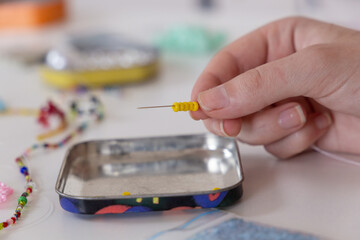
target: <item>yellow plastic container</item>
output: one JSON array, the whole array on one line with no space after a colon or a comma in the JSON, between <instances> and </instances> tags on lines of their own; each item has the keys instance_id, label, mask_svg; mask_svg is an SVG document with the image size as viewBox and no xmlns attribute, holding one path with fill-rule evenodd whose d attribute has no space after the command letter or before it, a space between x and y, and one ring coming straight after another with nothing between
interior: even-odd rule
<instances>
[{"instance_id":1,"label":"yellow plastic container","mask_svg":"<svg viewBox=\"0 0 360 240\"><path fill-rule=\"evenodd\" d=\"M45 65L40 68L40 72L45 82L57 88L63 89L72 88L78 86L83 86L91 88L138 82L148 79L156 74L158 70L158 65L159 54L156 48L125 39L121 36L116 34L96 34L92 35L88 35L70 36L57 46L50 49L45 58Z\"/></svg>"},{"instance_id":2,"label":"yellow plastic container","mask_svg":"<svg viewBox=\"0 0 360 240\"><path fill-rule=\"evenodd\" d=\"M145 66L122 69L97 70L89 71L77 71L55 70L48 67L44 67L40 68L40 73L44 81L48 84L57 88L64 89L68 89L73 88L77 86L83 86L91 88L94 88L112 85L116 85L130 83L140 82L145 80L157 74L158 67L158 63L155 63Z\"/></svg>"}]
</instances>

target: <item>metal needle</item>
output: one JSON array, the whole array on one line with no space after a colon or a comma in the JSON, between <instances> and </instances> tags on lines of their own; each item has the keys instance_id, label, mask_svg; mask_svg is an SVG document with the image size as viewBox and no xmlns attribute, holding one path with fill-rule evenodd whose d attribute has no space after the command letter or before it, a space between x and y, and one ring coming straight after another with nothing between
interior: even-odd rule
<instances>
[{"instance_id":1,"label":"metal needle","mask_svg":"<svg viewBox=\"0 0 360 240\"><path fill-rule=\"evenodd\" d=\"M161 106L153 106L141 107L136 108L138 109L144 109L157 108L172 107L175 105L163 105Z\"/></svg>"}]
</instances>

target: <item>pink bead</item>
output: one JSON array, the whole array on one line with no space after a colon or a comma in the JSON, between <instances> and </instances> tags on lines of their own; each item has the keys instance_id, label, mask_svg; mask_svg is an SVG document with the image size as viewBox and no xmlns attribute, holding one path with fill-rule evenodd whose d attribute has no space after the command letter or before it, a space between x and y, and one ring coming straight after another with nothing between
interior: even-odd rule
<instances>
[{"instance_id":1,"label":"pink bead","mask_svg":"<svg viewBox=\"0 0 360 240\"><path fill-rule=\"evenodd\" d=\"M9 196L13 193L13 189L9 188L11 187L6 186L6 184L2 182L0 182L0 203L1 203L6 201L8 196Z\"/></svg>"}]
</instances>

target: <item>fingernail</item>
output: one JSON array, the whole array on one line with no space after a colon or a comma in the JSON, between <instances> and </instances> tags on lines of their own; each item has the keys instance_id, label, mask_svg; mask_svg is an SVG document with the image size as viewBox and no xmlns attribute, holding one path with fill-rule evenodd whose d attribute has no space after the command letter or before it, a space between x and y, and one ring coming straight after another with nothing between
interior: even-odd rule
<instances>
[{"instance_id":1,"label":"fingernail","mask_svg":"<svg viewBox=\"0 0 360 240\"><path fill-rule=\"evenodd\" d=\"M210 124L211 130L212 132L217 135L222 136L227 136L226 132L224 130L223 124L223 120L213 120L215 119L211 120L211 126Z\"/></svg>"},{"instance_id":2,"label":"fingernail","mask_svg":"<svg viewBox=\"0 0 360 240\"><path fill-rule=\"evenodd\" d=\"M212 120L212 126L211 126L213 133L215 133L217 135L221 135L221 131L220 122L217 120Z\"/></svg>"},{"instance_id":3,"label":"fingernail","mask_svg":"<svg viewBox=\"0 0 360 240\"><path fill-rule=\"evenodd\" d=\"M226 132L224 128L224 122L222 119L220 122L220 128L222 135L226 137L230 137Z\"/></svg>"},{"instance_id":4,"label":"fingernail","mask_svg":"<svg viewBox=\"0 0 360 240\"><path fill-rule=\"evenodd\" d=\"M288 129L297 127L302 125L306 122L306 118L304 113L300 105L297 105L297 106L287 109L280 113L278 122L281 127L285 129Z\"/></svg>"},{"instance_id":5,"label":"fingernail","mask_svg":"<svg viewBox=\"0 0 360 240\"><path fill-rule=\"evenodd\" d=\"M330 126L332 122L332 120L330 114L326 112L323 113L315 118L315 120L314 120L317 127L317 128L321 130L326 128Z\"/></svg>"},{"instance_id":6,"label":"fingernail","mask_svg":"<svg viewBox=\"0 0 360 240\"><path fill-rule=\"evenodd\" d=\"M230 102L225 88L222 85L208 90L199 94L198 99L199 104L202 110L209 111L220 109L225 107L229 105Z\"/></svg>"}]
</instances>

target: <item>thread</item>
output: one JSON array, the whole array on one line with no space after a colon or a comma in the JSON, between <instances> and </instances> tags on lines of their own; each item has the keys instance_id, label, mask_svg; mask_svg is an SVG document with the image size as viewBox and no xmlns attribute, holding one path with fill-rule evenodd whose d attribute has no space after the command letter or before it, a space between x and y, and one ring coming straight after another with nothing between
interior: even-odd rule
<instances>
[{"instance_id":1,"label":"thread","mask_svg":"<svg viewBox=\"0 0 360 240\"><path fill-rule=\"evenodd\" d=\"M337 154L332 153L324 150L314 145L312 145L312 149L320 153L335 160L360 167L360 162L343 157ZM360 156L359 157L360 159Z\"/></svg>"}]
</instances>

